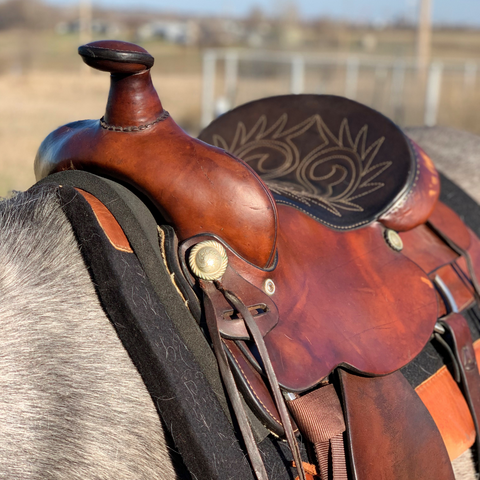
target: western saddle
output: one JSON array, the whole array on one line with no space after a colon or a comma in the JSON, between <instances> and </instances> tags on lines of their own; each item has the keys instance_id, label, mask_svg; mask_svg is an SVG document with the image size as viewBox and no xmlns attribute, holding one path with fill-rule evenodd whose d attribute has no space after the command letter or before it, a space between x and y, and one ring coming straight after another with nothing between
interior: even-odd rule
<instances>
[{"instance_id":1,"label":"western saddle","mask_svg":"<svg viewBox=\"0 0 480 480\"><path fill-rule=\"evenodd\" d=\"M141 47L120 41L100 41L79 47L79 54L90 67L111 73L111 88L103 119L79 121L59 128L44 139L34 163L37 180L71 184L86 198L107 238L124 235L112 216L114 208L90 195L82 180L76 183L56 172L84 171L109 180L148 206L158 224L167 225L159 230L163 260L189 317L213 348L225 390L248 456L253 478L268 479L265 457L257 446L268 433L287 440L300 479L453 479L451 460L470 447L478 436L480 382L470 324L460 313L472 309L480 297L476 274L480 268L480 241L453 211L439 201L440 178L428 156L389 119L365 106L342 97L318 95L289 95L253 101L217 118L195 140L182 131L163 108L149 76L154 59ZM449 364L414 382L407 379L409 369L434 343L436 351L444 350ZM442 375L441 391L467 414L456 438L440 413L451 407L429 388ZM188 438L175 440L188 468L199 478L210 478L188 454L188 444L197 442ZM315 457L299 447L299 437L314 447ZM457 436L466 439L458 452Z\"/></svg>"}]
</instances>

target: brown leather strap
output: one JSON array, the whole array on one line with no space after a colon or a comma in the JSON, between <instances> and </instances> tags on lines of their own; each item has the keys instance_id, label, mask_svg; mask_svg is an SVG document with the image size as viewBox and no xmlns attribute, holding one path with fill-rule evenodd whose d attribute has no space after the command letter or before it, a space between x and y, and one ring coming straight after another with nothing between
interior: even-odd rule
<instances>
[{"instance_id":1,"label":"brown leather strap","mask_svg":"<svg viewBox=\"0 0 480 480\"><path fill-rule=\"evenodd\" d=\"M276 375L272 366L264 340L259 328L252 316L249 310L240 298L232 292L223 288L220 282L215 282L217 287L233 305L242 316L249 331L256 345L264 366L275 400L276 405L279 412L287 440L293 456L299 476L300 480L307 480L304 471L300 452L293 430L289 414L284 398L280 389Z\"/></svg>"},{"instance_id":2,"label":"brown leather strap","mask_svg":"<svg viewBox=\"0 0 480 480\"><path fill-rule=\"evenodd\" d=\"M401 479L428 480L454 480L454 475L445 445L435 424L423 403L400 371L381 377L363 377L339 368L338 373L343 396L342 402L346 423L350 472L353 480L397 480Z\"/></svg>"},{"instance_id":3,"label":"brown leather strap","mask_svg":"<svg viewBox=\"0 0 480 480\"><path fill-rule=\"evenodd\" d=\"M475 295L477 303L480 305L480 283L477 278L472 260L470 254L467 250L463 248L459 245L453 240L433 222L429 221L428 224L441 239L451 248L459 255L461 255L465 260L472 285L473 285Z\"/></svg>"},{"instance_id":4,"label":"brown leather strap","mask_svg":"<svg viewBox=\"0 0 480 480\"><path fill-rule=\"evenodd\" d=\"M343 437L345 430L345 423L341 405L333 385L328 385L296 399L289 401L288 405L294 416L296 422L301 431L314 445L320 470L320 476L322 480L347 480L347 475ZM332 475L330 475L330 463L332 467Z\"/></svg>"},{"instance_id":5,"label":"brown leather strap","mask_svg":"<svg viewBox=\"0 0 480 480\"><path fill-rule=\"evenodd\" d=\"M252 430L248 420L226 356L218 328L215 312L209 293L217 288L210 282L199 280L200 286L205 294L204 299L204 304L206 321L213 347L219 367L219 369L240 429L245 443L251 465L258 480L268 480L268 478L263 461L254 438Z\"/></svg>"},{"instance_id":6,"label":"brown leather strap","mask_svg":"<svg viewBox=\"0 0 480 480\"><path fill-rule=\"evenodd\" d=\"M133 250L122 228L119 224L114 216L102 202L93 195L79 188L75 188L87 201L92 209L95 216L100 226L114 248L120 251L131 253L133 253Z\"/></svg>"},{"instance_id":7,"label":"brown leather strap","mask_svg":"<svg viewBox=\"0 0 480 480\"><path fill-rule=\"evenodd\" d=\"M454 313L440 320L452 338L452 345L460 370L461 382L462 388L474 422L476 433L477 459L480 463L480 432L479 428L480 410L480 375L477 366L475 352L472 341L471 333L467 322L463 316L457 313Z\"/></svg>"}]
</instances>

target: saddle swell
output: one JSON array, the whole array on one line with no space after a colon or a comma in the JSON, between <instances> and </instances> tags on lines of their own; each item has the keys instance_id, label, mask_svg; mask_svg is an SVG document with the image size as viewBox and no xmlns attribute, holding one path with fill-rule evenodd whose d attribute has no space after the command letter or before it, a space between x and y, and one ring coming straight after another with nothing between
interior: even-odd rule
<instances>
[{"instance_id":1,"label":"saddle swell","mask_svg":"<svg viewBox=\"0 0 480 480\"><path fill-rule=\"evenodd\" d=\"M121 181L146 195L168 222L174 225L179 239L183 240L204 232L222 236L241 257L261 268L269 268L274 262L277 230L276 205L267 187L242 161L218 149L186 135L164 111L152 84L149 69L138 63L137 54L140 48L124 42L93 42L79 52L84 55L93 50L92 56L87 56L89 65L111 71L111 87L104 121L89 120L68 124L51 133L40 146L35 162L35 173L37 181L55 172L71 169L85 170ZM98 52L134 52L132 63L112 61L111 56L106 60L98 56Z\"/></svg>"}]
</instances>

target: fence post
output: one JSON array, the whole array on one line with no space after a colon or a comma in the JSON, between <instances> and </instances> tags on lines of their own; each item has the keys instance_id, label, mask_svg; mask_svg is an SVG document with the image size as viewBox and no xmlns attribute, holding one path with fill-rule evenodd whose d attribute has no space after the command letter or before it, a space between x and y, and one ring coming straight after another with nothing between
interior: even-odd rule
<instances>
[{"instance_id":1,"label":"fence post","mask_svg":"<svg viewBox=\"0 0 480 480\"><path fill-rule=\"evenodd\" d=\"M386 67L382 64L377 64L375 68L373 88L372 91L372 96L371 105L373 108L378 110L381 109L382 101L382 94L383 94L388 72Z\"/></svg>"},{"instance_id":2,"label":"fence post","mask_svg":"<svg viewBox=\"0 0 480 480\"><path fill-rule=\"evenodd\" d=\"M215 85L216 65L216 53L212 50L206 50L203 55L203 82L201 123L201 127L206 127L214 118Z\"/></svg>"},{"instance_id":3,"label":"fence post","mask_svg":"<svg viewBox=\"0 0 480 480\"><path fill-rule=\"evenodd\" d=\"M467 89L471 89L475 86L477 71L477 64L474 62L470 61L465 63L464 76L464 82L465 86Z\"/></svg>"},{"instance_id":4,"label":"fence post","mask_svg":"<svg viewBox=\"0 0 480 480\"><path fill-rule=\"evenodd\" d=\"M359 63L357 58L349 58L347 61L346 70L345 93L345 97L350 99L355 100L357 92L358 79Z\"/></svg>"},{"instance_id":5,"label":"fence post","mask_svg":"<svg viewBox=\"0 0 480 480\"><path fill-rule=\"evenodd\" d=\"M229 108L233 108L235 104L236 92L237 87L238 67L238 53L235 51L227 51L225 58L225 97L229 105Z\"/></svg>"},{"instance_id":6,"label":"fence post","mask_svg":"<svg viewBox=\"0 0 480 480\"><path fill-rule=\"evenodd\" d=\"M442 76L443 72L443 64L440 62L433 62L430 67L429 70L426 93L424 124L427 126L435 126L437 121L438 109L440 100Z\"/></svg>"},{"instance_id":7,"label":"fence post","mask_svg":"<svg viewBox=\"0 0 480 480\"><path fill-rule=\"evenodd\" d=\"M303 56L297 55L292 58L291 64L292 68L291 73L291 93L295 94L299 94L303 93L304 89L304 80L305 64Z\"/></svg>"},{"instance_id":8,"label":"fence post","mask_svg":"<svg viewBox=\"0 0 480 480\"><path fill-rule=\"evenodd\" d=\"M395 122L399 123L403 122L403 116L404 111L403 106L403 96L405 80L405 73L406 67L404 62L396 62L394 65L392 75L392 94L393 114L393 118Z\"/></svg>"}]
</instances>

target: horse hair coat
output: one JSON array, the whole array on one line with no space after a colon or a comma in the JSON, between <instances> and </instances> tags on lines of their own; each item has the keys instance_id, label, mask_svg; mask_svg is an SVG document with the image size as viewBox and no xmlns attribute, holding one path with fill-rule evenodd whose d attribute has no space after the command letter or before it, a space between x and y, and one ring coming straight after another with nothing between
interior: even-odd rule
<instances>
[{"instance_id":1,"label":"horse hair coat","mask_svg":"<svg viewBox=\"0 0 480 480\"><path fill-rule=\"evenodd\" d=\"M1 205L0 228L0 319L0 477L5 478L42 479L167 479L175 478L171 457L157 413L143 382L100 305L70 226L54 194L34 194L26 192L18 194Z\"/></svg>"}]
</instances>

